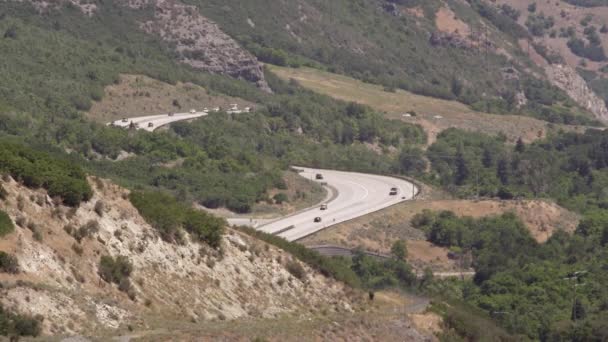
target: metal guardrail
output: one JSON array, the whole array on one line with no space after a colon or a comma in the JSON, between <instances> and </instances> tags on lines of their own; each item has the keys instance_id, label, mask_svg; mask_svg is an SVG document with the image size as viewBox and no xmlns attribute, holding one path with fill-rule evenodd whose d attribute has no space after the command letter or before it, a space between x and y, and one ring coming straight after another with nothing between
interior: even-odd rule
<instances>
[{"instance_id":1,"label":"metal guardrail","mask_svg":"<svg viewBox=\"0 0 608 342\"><path fill-rule=\"evenodd\" d=\"M349 248L332 245L315 245L311 246L305 246L308 248L317 251L319 254L327 256L353 256L357 250ZM372 252L371 251L359 250L361 252L366 255L379 259L384 260L390 259L392 256L390 255Z\"/></svg>"}]
</instances>

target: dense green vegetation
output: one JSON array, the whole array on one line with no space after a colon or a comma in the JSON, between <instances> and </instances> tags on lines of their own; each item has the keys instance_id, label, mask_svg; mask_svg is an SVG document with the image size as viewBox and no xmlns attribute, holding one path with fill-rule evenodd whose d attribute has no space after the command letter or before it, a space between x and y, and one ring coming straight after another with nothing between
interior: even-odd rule
<instances>
[{"instance_id":1,"label":"dense green vegetation","mask_svg":"<svg viewBox=\"0 0 608 342\"><path fill-rule=\"evenodd\" d=\"M498 9L486 2L481 0L467 0L471 7L475 10L484 18L494 25L498 29L511 37L518 38L525 38L529 36L528 31L516 22L519 17L521 15L517 10L505 4Z\"/></svg>"},{"instance_id":2,"label":"dense green vegetation","mask_svg":"<svg viewBox=\"0 0 608 342\"><path fill-rule=\"evenodd\" d=\"M13 178L27 186L33 188L37 188L41 187L46 189L51 197L60 197L66 205L77 206L80 202L88 200L92 195L92 190L87 182L85 173L80 166L73 164L66 159L57 159L55 156L28 148L22 145L5 141L0 141L0 172L5 173L9 173Z\"/></svg>"},{"instance_id":3,"label":"dense green vegetation","mask_svg":"<svg viewBox=\"0 0 608 342\"><path fill-rule=\"evenodd\" d=\"M352 258L334 257L326 257L298 243L290 242L279 237L246 227L238 227L241 231L284 250L293 255L300 260L326 276L330 276L353 287L375 290L395 287L406 289L418 284L416 277L411 268L403 258L396 257L388 260L379 260L365 254L361 251L356 251Z\"/></svg>"},{"instance_id":4,"label":"dense green vegetation","mask_svg":"<svg viewBox=\"0 0 608 342\"><path fill-rule=\"evenodd\" d=\"M210 207L225 206L237 212L247 212L255 202L266 199L266 189L282 184L281 173L289 164L298 162L333 167L389 172L397 166L391 156L380 156L365 147L364 143L378 143L387 148L424 143L425 136L419 127L386 121L368 108L336 101L304 91L295 84L287 84L267 75L276 95L268 95L243 82L196 72L173 62L174 54L160 42L137 31L135 20L144 20L149 13L119 9L111 3L100 4L100 12L92 20L73 9L51 12L41 17L25 4L8 3L0 5L0 13L6 14L0 22L0 31L11 31L10 37L0 41L4 60L11 68L0 68L0 79L11 85L0 92L0 133L24 136L39 146L59 146L72 152L72 162L86 166L89 171L112 178L129 187L160 187L171 191L182 200L193 200ZM86 122L76 110L88 109L92 100L98 99L104 86L117 81L119 73L140 73L169 82L189 81L213 91L244 98L258 103L256 114L231 118L218 114L194 126L176 125L174 131L163 133L128 132ZM110 161L122 151L134 153L138 156L119 162ZM163 164L178 159L186 160L179 168L168 168Z\"/></svg>"},{"instance_id":5,"label":"dense green vegetation","mask_svg":"<svg viewBox=\"0 0 608 342\"><path fill-rule=\"evenodd\" d=\"M42 330L41 319L33 318L12 313L0 305L0 336L9 336L17 341L20 337L31 336L39 336Z\"/></svg>"},{"instance_id":6,"label":"dense green vegetation","mask_svg":"<svg viewBox=\"0 0 608 342\"><path fill-rule=\"evenodd\" d=\"M505 58L491 53L487 56L474 49L463 49L446 46L432 46L429 42L428 35L436 31L435 15L441 4L439 1L390 1L406 8L419 7L425 13L424 17L418 17L403 9L398 17L389 13L391 6L378 6L377 2L338 0L329 2L317 0L309 0L299 9L297 3L278 3L266 0L257 0L244 3L236 0L222 1L217 0L207 1L190 0L189 2L201 8L203 13L220 24L221 28L234 37L262 60L273 64L294 66L303 65L322 68L335 72L347 74L366 81L385 85L389 88L400 88L424 95L453 99L462 95L452 93L451 86L454 79L463 80L467 85L462 97L476 103L482 92L499 93L500 73L480 73L478 67L487 63L492 70L497 70L509 64ZM480 14L508 34L492 32L497 40L526 36L528 32L508 16L481 1L471 1L473 8L457 1L449 1L449 5L463 18L481 30L478 22ZM269 11L258 11L265 7Z\"/></svg>"},{"instance_id":7,"label":"dense green vegetation","mask_svg":"<svg viewBox=\"0 0 608 342\"><path fill-rule=\"evenodd\" d=\"M4 211L0 210L0 237L2 237L14 231L14 225L12 221L8 215Z\"/></svg>"},{"instance_id":8,"label":"dense green vegetation","mask_svg":"<svg viewBox=\"0 0 608 342\"><path fill-rule=\"evenodd\" d=\"M178 201L173 197L167 194L160 192L132 192L130 195L130 200L147 222L160 232L163 239L173 242L183 242L182 229L186 230L195 239L206 243L213 247L219 247L224 227L227 224L224 220L206 213L206 212L194 209L187 205Z\"/></svg>"},{"instance_id":9,"label":"dense green vegetation","mask_svg":"<svg viewBox=\"0 0 608 342\"><path fill-rule=\"evenodd\" d=\"M522 70L522 80L506 79L498 72L488 72L519 67L502 56L493 53L493 48L484 52L479 48L429 42L428 36L437 33L434 18L440 5L439 1L390 1L406 8L421 8L425 14L423 19L403 10L398 17L380 10L374 2L341 0L328 3L316 0L308 0L303 8L298 9L297 4L271 4L266 0L256 0L243 4L237 1L204 1L190 0L263 61L279 65L296 67L304 65L350 75L368 82L382 84L388 89L402 88L422 95L457 100L481 110L496 113L515 113L532 116L557 123L594 123L590 116L574 104L565 93L528 75ZM517 23L519 12L508 5L496 6L483 0L468 0L468 5L457 1L447 1L450 7L460 19L471 25L472 39L477 44L483 45L484 38L505 48L525 65L533 65L522 51L515 48L517 39L530 37L528 30ZM526 87L528 82L535 82L537 87L542 86L541 92L554 94L561 99L550 104L529 96L529 105L518 109L515 103L515 94ZM540 35L553 26L553 19L536 13L528 22L532 34ZM281 14L274 16L260 13L256 8L266 8ZM326 14L322 16L307 16L306 12L313 9ZM488 22L490 29L486 32L479 23L480 19ZM557 62L556 56L547 54L548 59ZM486 66L486 72L481 72L480 66ZM362 52L358 51L360 45L366 47ZM573 116L572 111L582 114Z\"/></svg>"},{"instance_id":10,"label":"dense green vegetation","mask_svg":"<svg viewBox=\"0 0 608 342\"><path fill-rule=\"evenodd\" d=\"M576 340L580 341L601 340L608 338L605 324L608 313L608 293L604 288L608 278L607 267L608 217L604 211L588 212L573 237L563 232L557 232L544 244L537 244L514 214L478 219L460 218L449 212L436 213L426 212L416 217L413 223L425 230L430 241L459 250L472 253L472 266L477 270L473 282L451 283L458 289L454 292L441 287L435 290L443 294L454 293L457 299L470 303L485 311L510 332L533 339L550 340ZM578 287L574 300L574 286Z\"/></svg>"},{"instance_id":11,"label":"dense green vegetation","mask_svg":"<svg viewBox=\"0 0 608 342\"><path fill-rule=\"evenodd\" d=\"M484 311L457 300L451 299L441 301L435 301L430 308L431 311L437 313L443 317L443 326L444 330L438 336L441 341L500 341L504 342L511 341L520 341L519 336L513 336L501 327L496 325L490 316Z\"/></svg>"},{"instance_id":12,"label":"dense green vegetation","mask_svg":"<svg viewBox=\"0 0 608 342\"><path fill-rule=\"evenodd\" d=\"M476 133L470 133L451 129L443 132L438 136L438 140L427 150L427 156L432 164L432 174L424 176L429 180L441 185L450 191L461 196L495 196L507 199L518 197L551 197L567 208L580 212L596 208L608 208L608 199L603 191L608 181L608 164L606 160L608 133L600 130L588 130L585 134L565 133L528 145L520 143L513 147L505 144L503 139Z\"/></svg>"},{"instance_id":13,"label":"dense green vegetation","mask_svg":"<svg viewBox=\"0 0 608 342\"><path fill-rule=\"evenodd\" d=\"M526 26L532 35L541 37L545 35L546 30L551 29L554 25L554 18L550 16L545 16L542 12L538 14L530 14L527 19L525 23Z\"/></svg>"}]
</instances>

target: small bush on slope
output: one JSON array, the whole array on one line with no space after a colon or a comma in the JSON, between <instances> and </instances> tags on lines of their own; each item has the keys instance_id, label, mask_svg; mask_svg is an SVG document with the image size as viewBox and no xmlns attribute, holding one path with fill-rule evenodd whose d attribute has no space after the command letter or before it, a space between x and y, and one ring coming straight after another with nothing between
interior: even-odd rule
<instances>
[{"instance_id":1,"label":"small bush on slope","mask_svg":"<svg viewBox=\"0 0 608 342\"><path fill-rule=\"evenodd\" d=\"M179 241L182 227L198 240L206 243L215 248L219 247L224 228L226 224L224 220L204 212L193 209L186 205L177 201L173 196L157 191L151 192L134 192L130 194L130 200L147 222L160 232L161 236L167 241Z\"/></svg>"},{"instance_id":2,"label":"small bush on slope","mask_svg":"<svg viewBox=\"0 0 608 342\"><path fill-rule=\"evenodd\" d=\"M0 210L0 237L1 237L10 233L14 231L14 225L10 218L5 212Z\"/></svg>"}]
</instances>

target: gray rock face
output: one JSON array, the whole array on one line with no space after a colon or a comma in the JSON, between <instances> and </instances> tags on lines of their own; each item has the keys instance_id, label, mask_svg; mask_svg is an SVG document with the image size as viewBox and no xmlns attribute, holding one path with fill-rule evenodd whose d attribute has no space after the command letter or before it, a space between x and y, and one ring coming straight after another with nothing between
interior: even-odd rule
<instances>
[{"instance_id":1,"label":"gray rock face","mask_svg":"<svg viewBox=\"0 0 608 342\"><path fill-rule=\"evenodd\" d=\"M256 57L244 49L235 41L221 30L217 24L201 15L197 7L185 5L178 0L119 0L119 4L138 10L153 8L154 12L154 18L139 25L146 33L158 35L167 42L172 44L179 53L181 61L197 69L212 73L221 74L248 81L255 84L264 91L271 92L264 76L263 67ZM95 16L98 7L87 0L29 0L40 13L59 7L66 3L70 3L80 9L83 14L89 16Z\"/></svg>"},{"instance_id":2,"label":"gray rock face","mask_svg":"<svg viewBox=\"0 0 608 342\"><path fill-rule=\"evenodd\" d=\"M564 91L575 101L582 107L594 114L597 119L603 122L608 122L608 110L604 101L595 94L588 86L584 79L572 68L570 66L557 64L552 64L544 68L551 83Z\"/></svg>"},{"instance_id":3,"label":"gray rock face","mask_svg":"<svg viewBox=\"0 0 608 342\"><path fill-rule=\"evenodd\" d=\"M220 30L217 24L201 15L196 7L185 5L176 0L166 0L134 1L130 0L128 3L131 8L140 8L146 5L152 5L154 9L154 19L141 24L141 28L148 33L158 35L164 40L174 45L181 57L181 61L197 69L213 73L226 75L254 83L261 89L271 92L265 80L262 65L254 56L239 46L237 42Z\"/></svg>"}]
</instances>

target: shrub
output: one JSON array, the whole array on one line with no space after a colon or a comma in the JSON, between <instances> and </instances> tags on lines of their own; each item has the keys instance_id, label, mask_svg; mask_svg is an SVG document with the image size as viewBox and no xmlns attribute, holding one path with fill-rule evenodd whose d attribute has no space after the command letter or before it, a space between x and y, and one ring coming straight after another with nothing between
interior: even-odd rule
<instances>
[{"instance_id":1,"label":"shrub","mask_svg":"<svg viewBox=\"0 0 608 342\"><path fill-rule=\"evenodd\" d=\"M19 272L19 266L18 261L16 257L12 255L2 251L0 251L0 272L15 274Z\"/></svg>"},{"instance_id":2,"label":"shrub","mask_svg":"<svg viewBox=\"0 0 608 342\"><path fill-rule=\"evenodd\" d=\"M66 205L73 206L78 206L80 202L89 200L92 195L92 191L86 179L86 175L80 166L68 161L56 157L49 153L45 153L17 144L0 141L0 172L6 172L10 174L17 180L23 182L24 185L31 188L45 188L51 197L60 196Z\"/></svg>"},{"instance_id":3,"label":"shrub","mask_svg":"<svg viewBox=\"0 0 608 342\"><path fill-rule=\"evenodd\" d=\"M2 184L0 184L0 200L6 200L7 196L8 198L8 193L5 188L4 188Z\"/></svg>"},{"instance_id":4,"label":"shrub","mask_svg":"<svg viewBox=\"0 0 608 342\"><path fill-rule=\"evenodd\" d=\"M41 323L42 319L41 317L33 318L26 316L18 315L10 312L0 304L0 336L10 336L12 337L29 336L37 337L42 331Z\"/></svg>"},{"instance_id":5,"label":"shrub","mask_svg":"<svg viewBox=\"0 0 608 342\"><path fill-rule=\"evenodd\" d=\"M4 211L0 210L0 237L4 236L13 232L14 230L14 225L11 219L10 218Z\"/></svg>"},{"instance_id":6,"label":"shrub","mask_svg":"<svg viewBox=\"0 0 608 342\"><path fill-rule=\"evenodd\" d=\"M398 260L404 260L407 256L408 253L406 243L402 240L398 240L393 243L391 250L391 254Z\"/></svg>"},{"instance_id":7,"label":"shrub","mask_svg":"<svg viewBox=\"0 0 608 342\"><path fill-rule=\"evenodd\" d=\"M72 243L72 249L77 255L82 256L83 252L83 247L78 244L74 243L73 245Z\"/></svg>"},{"instance_id":8,"label":"shrub","mask_svg":"<svg viewBox=\"0 0 608 342\"><path fill-rule=\"evenodd\" d=\"M94 220L90 220L85 224L78 229L74 231L73 237L80 243L82 239L90 237L93 234L97 233L99 230L99 224L98 222Z\"/></svg>"},{"instance_id":9,"label":"shrub","mask_svg":"<svg viewBox=\"0 0 608 342\"><path fill-rule=\"evenodd\" d=\"M101 278L107 282L116 284L120 285L124 280L129 278L133 270L133 266L132 265L126 256L119 256L115 258L108 256L102 256L99 263L99 267L98 271ZM127 285L123 284L123 288Z\"/></svg>"},{"instance_id":10,"label":"shrub","mask_svg":"<svg viewBox=\"0 0 608 342\"><path fill-rule=\"evenodd\" d=\"M43 238L43 236L39 229L33 231L33 235L32 236L34 240L38 242L42 242Z\"/></svg>"},{"instance_id":11,"label":"shrub","mask_svg":"<svg viewBox=\"0 0 608 342\"><path fill-rule=\"evenodd\" d=\"M105 209L105 205L103 201L99 200L95 203L94 210L96 212L98 216L102 217L104 213Z\"/></svg>"},{"instance_id":12,"label":"shrub","mask_svg":"<svg viewBox=\"0 0 608 342\"><path fill-rule=\"evenodd\" d=\"M278 193L273 196L273 200L274 200L276 204L281 204L285 202L288 202L288 198L286 194L284 193Z\"/></svg>"},{"instance_id":13,"label":"shrub","mask_svg":"<svg viewBox=\"0 0 608 342\"><path fill-rule=\"evenodd\" d=\"M305 280L306 274L305 270L299 262L295 260L291 260L287 263L286 267L287 271L295 277L301 280Z\"/></svg>"},{"instance_id":14,"label":"shrub","mask_svg":"<svg viewBox=\"0 0 608 342\"><path fill-rule=\"evenodd\" d=\"M180 234L182 228L189 232L192 236L198 240L206 243L215 248L219 247L224 227L226 223L223 219L216 217L205 212L193 209L187 205L179 202L173 197L167 194L160 192L132 192L129 197L132 203L151 226L158 230L164 240L174 242L180 240Z\"/></svg>"}]
</instances>

